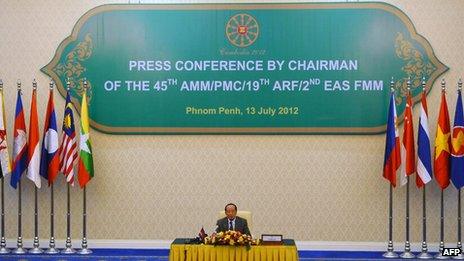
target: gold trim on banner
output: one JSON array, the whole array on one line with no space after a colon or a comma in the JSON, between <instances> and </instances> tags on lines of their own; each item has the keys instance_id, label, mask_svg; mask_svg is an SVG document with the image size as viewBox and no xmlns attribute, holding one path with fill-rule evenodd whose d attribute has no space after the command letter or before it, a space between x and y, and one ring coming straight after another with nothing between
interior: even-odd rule
<instances>
[{"instance_id":1,"label":"gold trim on banner","mask_svg":"<svg viewBox=\"0 0 464 261\"><path fill-rule=\"evenodd\" d=\"M366 133L375 134L385 131L387 125L381 125L383 126L369 128L353 127L336 128L326 127L229 127L231 128L223 127L113 127L100 124L90 120L90 124L96 129L105 133L133 134L137 133L142 134L270 134L268 135L277 134L306 134L310 133L315 134L362 134Z\"/></svg>"},{"instance_id":2,"label":"gold trim on banner","mask_svg":"<svg viewBox=\"0 0 464 261\"><path fill-rule=\"evenodd\" d=\"M74 89L76 94L81 97L84 92L84 85L83 83L86 78L81 75L87 70L79 63L88 59L92 55L93 47L93 40L89 32L84 38L84 40L76 45L76 46L72 51L67 54L65 63L59 63L51 69L58 75L70 80L70 89ZM90 104L93 95L91 82L87 78L87 91L88 103ZM57 83L56 79L54 79Z\"/></svg>"},{"instance_id":3,"label":"gold trim on banner","mask_svg":"<svg viewBox=\"0 0 464 261\"><path fill-rule=\"evenodd\" d=\"M406 64L402 67L402 71L406 73L405 77L400 79L396 81L394 87L397 91L396 102L397 105L402 104L408 93L407 87L408 77L411 77L411 90L421 86L422 81L422 77L431 78L430 75L437 69L432 63L424 61L422 53L415 48L411 42L405 40L402 33L398 33L395 42L396 53L399 58L405 61ZM420 96L417 96L415 100L420 100Z\"/></svg>"},{"instance_id":4,"label":"gold trim on banner","mask_svg":"<svg viewBox=\"0 0 464 261\"><path fill-rule=\"evenodd\" d=\"M426 85L426 92L428 93L435 80L448 69L435 55L430 44L425 38L418 34L412 22L407 15L395 6L385 3L363 2L358 2L354 3L318 3L250 4L112 4L99 6L92 9L85 13L77 22L74 27L70 36L63 40L57 49L54 57L50 63L43 67L41 70L52 78L56 83L59 91L64 98L66 94L66 90L57 74L53 69L58 64L65 47L70 43L76 40L80 29L89 18L97 14L108 11L121 10L248 10L299 9L376 9L388 12L398 17L404 24L410 33L412 38L424 47L424 49L432 64L436 69L427 80ZM146 134L258 134L308 134L312 133L331 134L375 134L384 132L386 129L386 125L374 127L359 128L341 127L288 127L284 128L272 127L253 127L247 128L233 127L229 128L187 127L113 127L97 123L90 118L90 125L95 129L105 133L122 134L129 134L133 133ZM72 97L72 101L77 111L80 113L79 101ZM419 95L413 99L414 103L420 100ZM404 45L405 43L398 39L398 35L396 42ZM404 113L399 116L399 121L402 121ZM405 72L413 70L406 66Z\"/></svg>"}]
</instances>

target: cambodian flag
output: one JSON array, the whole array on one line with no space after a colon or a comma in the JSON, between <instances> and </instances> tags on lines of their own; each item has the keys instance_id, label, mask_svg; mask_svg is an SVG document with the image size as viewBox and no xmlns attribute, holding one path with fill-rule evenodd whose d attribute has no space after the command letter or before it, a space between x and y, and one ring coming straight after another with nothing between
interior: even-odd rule
<instances>
[{"instance_id":1,"label":"cambodian flag","mask_svg":"<svg viewBox=\"0 0 464 261\"><path fill-rule=\"evenodd\" d=\"M24 112L21 97L21 90L18 90L16 107L15 116L14 131L13 154L13 168L10 183L11 186L16 189L17 185L20 180L22 173L26 171L28 155L27 150L27 146L26 129L24 116Z\"/></svg>"},{"instance_id":2,"label":"cambodian flag","mask_svg":"<svg viewBox=\"0 0 464 261\"><path fill-rule=\"evenodd\" d=\"M44 132L42 142L42 146L40 168L40 175L48 180L48 184L51 185L58 174L59 166L59 155L58 150L59 146L57 129L56 118L54 107L53 98L53 90L50 90L46 117L44 127Z\"/></svg>"},{"instance_id":3,"label":"cambodian flag","mask_svg":"<svg viewBox=\"0 0 464 261\"><path fill-rule=\"evenodd\" d=\"M395 100L394 92L392 92L390 100L387 123L386 141L384 161L383 177L390 181L391 185L396 186L396 172L399 168L401 164L400 143L399 137L399 133L397 127L397 118Z\"/></svg>"}]
</instances>

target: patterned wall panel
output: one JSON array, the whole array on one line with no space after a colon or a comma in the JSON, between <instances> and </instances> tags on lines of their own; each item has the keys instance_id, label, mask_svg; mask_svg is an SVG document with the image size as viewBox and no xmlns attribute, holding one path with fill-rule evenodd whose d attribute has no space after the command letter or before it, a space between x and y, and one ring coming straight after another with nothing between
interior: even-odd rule
<instances>
[{"instance_id":1,"label":"patterned wall panel","mask_svg":"<svg viewBox=\"0 0 464 261\"><path fill-rule=\"evenodd\" d=\"M241 209L253 211L254 234L277 233L299 240L326 241L385 241L387 229L387 201L388 185L381 177L385 136L381 135L361 136L304 135L298 136L249 136L245 135L165 136L114 136L92 131L96 178L88 185L89 239L171 239L177 237L194 236L202 226L211 232L218 212L228 202L236 202ZM0 75L5 85L9 146L12 142L16 80L20 78L24 85L24 101L28 123L32 78L39 82L38 105L41 130L46 107L48 79L38 70L52 58L59 43L70 34L74 24L86 11L97 5L119 1L14 1L0 0ZM418 32L429 40L438 58L451 69L444 75L450 84L448 99L452 116L456 97L455 84L460 76L464 76L464 28L461 24L464 4L461 0L413 0L407 1L386 1L398 7L411 18ZM439 191L436 184L431 184L428 193L429 235L430 241L438 241L439 215ZM55 187L56 207L56 236L60 239L65 238L65 192L64 179L60 176ZM33 238L33 186L25 180L23 199L24 238ZM17 192L6 187L7 235L12 240L16 235ZM394 201L395 217L395 240L404 240L404 188L395 189ZM412 186L411 195L412 241L420 241L421 192ZM40 212L40 235L47 239L49 231L49 189L43 188L39 192ZM445 192L446 208L446 231L456 231L456 189L450 188ZM73 237L80 237L82 198L81 191L76 187L72 189ZM428 98L432 137L435 133L439 101L439 86L437 82ZM62 118L64 102L63 97L55 97L59 122ZM417 105L414 109L415 130L417 126L418 110ZM454 241L455 233L447 233L447 239Z\"/></svg>"}]
</instances>

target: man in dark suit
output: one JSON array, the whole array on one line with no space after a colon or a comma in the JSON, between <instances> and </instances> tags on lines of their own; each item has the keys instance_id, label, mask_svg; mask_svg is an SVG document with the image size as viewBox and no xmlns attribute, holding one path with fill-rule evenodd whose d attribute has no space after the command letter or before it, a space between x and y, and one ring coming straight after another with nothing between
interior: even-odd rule
<instances>
[{"instance_id":1,"label":"man in dark suit","mask_svg":"<svg viewBox=\"0 0 464 261\"><path fill-rule=\"evenodd\" d=\"M218 220L217 225L216 232L224 232L230 230L238 231L242 233L243 234L251 235L250 231L248 227L247 220L243 218L236 216L237 212L237 207L234 203L230 203L225 206L225 211L226 217Z\"/></svg>"}]
</instances>

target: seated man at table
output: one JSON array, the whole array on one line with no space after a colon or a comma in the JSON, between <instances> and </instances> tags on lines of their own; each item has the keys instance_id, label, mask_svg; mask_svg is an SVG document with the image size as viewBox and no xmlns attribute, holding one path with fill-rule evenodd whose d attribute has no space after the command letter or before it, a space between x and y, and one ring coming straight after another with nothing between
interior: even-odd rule
<instances>
[{"instance_id":1,"label":"seated man at table","mask_svg":"<svg viewBox=\"0 0 464 261\"><path fill-rule=\"evenodd\" d=\"M251 234L248 227L247 220L238 216L236 216L237 212L237 207L234 203L230 203L225 206L225 211L226 217L222 218L217 221L217 225L216 232L224 232L230 230L238 231L242 233L243 234L251 235Z\"/></svg>"}]
</instances>

